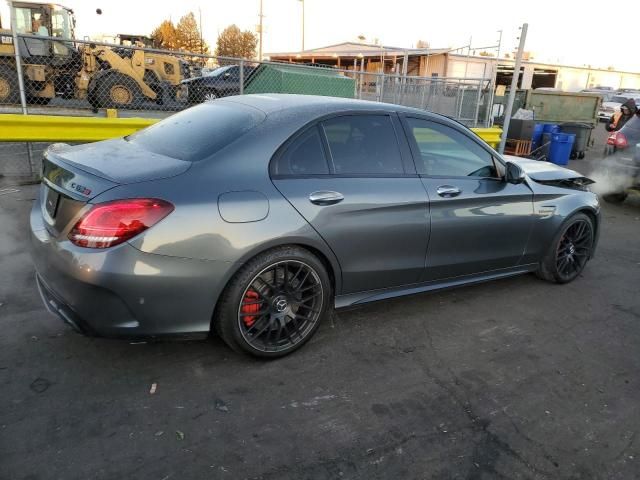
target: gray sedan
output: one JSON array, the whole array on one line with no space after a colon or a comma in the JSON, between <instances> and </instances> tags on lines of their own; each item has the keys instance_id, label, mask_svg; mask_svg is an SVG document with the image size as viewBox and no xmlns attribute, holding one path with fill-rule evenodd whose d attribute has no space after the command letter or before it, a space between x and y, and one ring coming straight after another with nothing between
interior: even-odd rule
<instances>
[{"instance_id":1,"label":"gray sedan","mask_svg":"<svg viewBox=\"0 0 640 480\"><path fill-rule=\"evenodd\" d=\"M395 105L322 97L287 95L248 95L220 99L188 109L128 137L77 146L54 145L45 153L41 191L31 213L32 249L38 287L47 308L82 333L114 337L205 336L215 330L232 349L263 357L280 357L304 345L332 309L384 299L533 272L550 282L565 283L578 277L595 251L600 226L598 198L587 188L590 181L577 173L548 163L501 156L465 127L445 117Z\"/></svg>"}]
</instances>

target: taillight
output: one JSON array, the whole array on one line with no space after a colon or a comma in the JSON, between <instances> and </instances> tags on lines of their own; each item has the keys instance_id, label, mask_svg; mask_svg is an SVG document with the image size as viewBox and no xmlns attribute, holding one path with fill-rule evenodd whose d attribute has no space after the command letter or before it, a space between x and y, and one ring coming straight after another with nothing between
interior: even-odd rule
<instances>
[{"instance_id":1,"label":"taillight","mask_svg":"<svg viewBox=\"0 0 640 480\"><path fill-rule=\"evenodd\" d=\"M95 205L79 219L69 234L68 239L77 246L92 248L108 248L124 242L139 234L157 223L173 211L175 207L170 203L161 199L143 198L135 198L106 202Z\"/></svg>"},{"instance_id":2,"label":"taillight","mask_svg":"<svg viewBox=\"0 0 640 480\"><path fill-rule=\"evenodd\" d=\"M614 132L609 135L607 142L608 145L613 145L619 148L625 148L629 145L626 136L621 132Z\"/></svg>"}]
</instances>

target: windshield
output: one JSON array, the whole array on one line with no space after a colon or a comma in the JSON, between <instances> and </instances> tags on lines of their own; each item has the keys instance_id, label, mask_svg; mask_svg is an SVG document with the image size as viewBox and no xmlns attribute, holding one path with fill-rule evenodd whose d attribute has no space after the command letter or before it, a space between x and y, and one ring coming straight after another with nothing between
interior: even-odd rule
<instances>
[{"instance_id":1,"label":"windshield","mask_svg":"<svg viewBox=\"0 0 640 480\"><path fill-rule=\"evenodd\" d=\"M610 101L612 102L621 103L621 104L626 102L628 99L627 97L619 96L614 96Z\"/></svg>"},{"instance_id":2,"label":"windshield","mask_svg":"<svg viewBox=\"0 0 640 480\"><path fill-rule=\"evenodd\" d=\"M225 72L225 71L230 70L233 66L234 65L229 65L227 66L219 67L212 71L207 73L206 76L219 76Z\"/></svg>"},{"instance_id":3,"label":"windshield","mask_svg":"<svg viewBox=\"0 0 640 480\"><path fill-rule=\"evenodd\" d=\"M73 22L71 14L67 9L55 5L52 10L52 29L51 36L66 39L73 39Z\"/></svg>"}]
</instances>

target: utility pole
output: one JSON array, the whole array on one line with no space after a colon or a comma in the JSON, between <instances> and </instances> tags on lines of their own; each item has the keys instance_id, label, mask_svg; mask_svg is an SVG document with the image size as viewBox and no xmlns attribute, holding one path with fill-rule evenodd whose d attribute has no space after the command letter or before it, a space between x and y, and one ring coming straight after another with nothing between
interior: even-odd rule
<instances>
[{"instance_id":1,"label":"utility pole","mask_svg":"<svg viewBox=\"0 0 640 480\"><path fill-rule=\"evenodd\" d=\"M470 54L472 42L472 37L470 37L468 47L467 46L468 50L467 57L465 65L465 71L464 76L466 80L468 70L468 66L470 59Z\"/></svg>"},{"instance_id":2,"label":"utility pole","mask_svg":"<svg viewBox=\"0 0 640 480\"><path fill-rule=\"evenodd\" d=\"M259 22L259 56L258 60L261 61L263 56L263 16L264 18L263 11L263 0L260 0Z\"/></svg>"},{"instance_id":3,"label":"utility pole","mask_svg":"<svg viewBox=\"0 0 640 480\"><path fill-rule=\"evenodd\" d=\"M507 105L505 111L505 115L501 140L498 151L503 155L507 137L507 135L512 113L513 105L517 88L521 65L528 27L528 23L524 23L521 28L519 45L516 57L513 75Z\"/></svg>"},{"instance_id":4,"label":"utility pole","mask_svg":"<svg viewBox=\"0 0 640 480\"><path fill-rule=\"evenodd\" d=\"M302 4L302 51L306 50L305 49L305 0L299 0Z\"/></svg>"}]
</instances>

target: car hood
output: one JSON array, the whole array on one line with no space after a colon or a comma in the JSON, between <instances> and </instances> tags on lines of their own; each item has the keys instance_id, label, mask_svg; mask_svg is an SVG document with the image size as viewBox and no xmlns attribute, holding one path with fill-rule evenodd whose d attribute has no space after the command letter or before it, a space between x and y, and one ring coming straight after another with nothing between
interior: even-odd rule
<instances>
[{"instance_id":1,"label":"car hood","mask_svg":"<svg viewBox=\"0 0 640 480\"><path fill-rule=\"evenodd\" d=\"M622 104L623 103L615 102L604 102L601 104L603 108L621 109L620 108Z\"/></svg>"},{"instance_id":2,"label":"car hood","mask_svg":"<svg viewBox=\"0 0 640 480\"><path fill-rule=\"evenodd\" d=\"M533 160L504 154L504 158L508 161L516 164L522 168L528 177L535 181L542 182L581 179L588 180L588 183L594 183L594 182L575 171L554 164L549 162Z\"/></svg>"},{"instance_id":3,"label":"car hood","mask_svg":"<svg viewBox=\"0 0 640 480\"><path fill-rule=\"evenodd\" d=\"M194 77L186 79L181 81L181 84L190 84L195 82L196 83L200 83L203 81L204 77L200 76L201 77Z\"/></svg>"}]
</instances>

